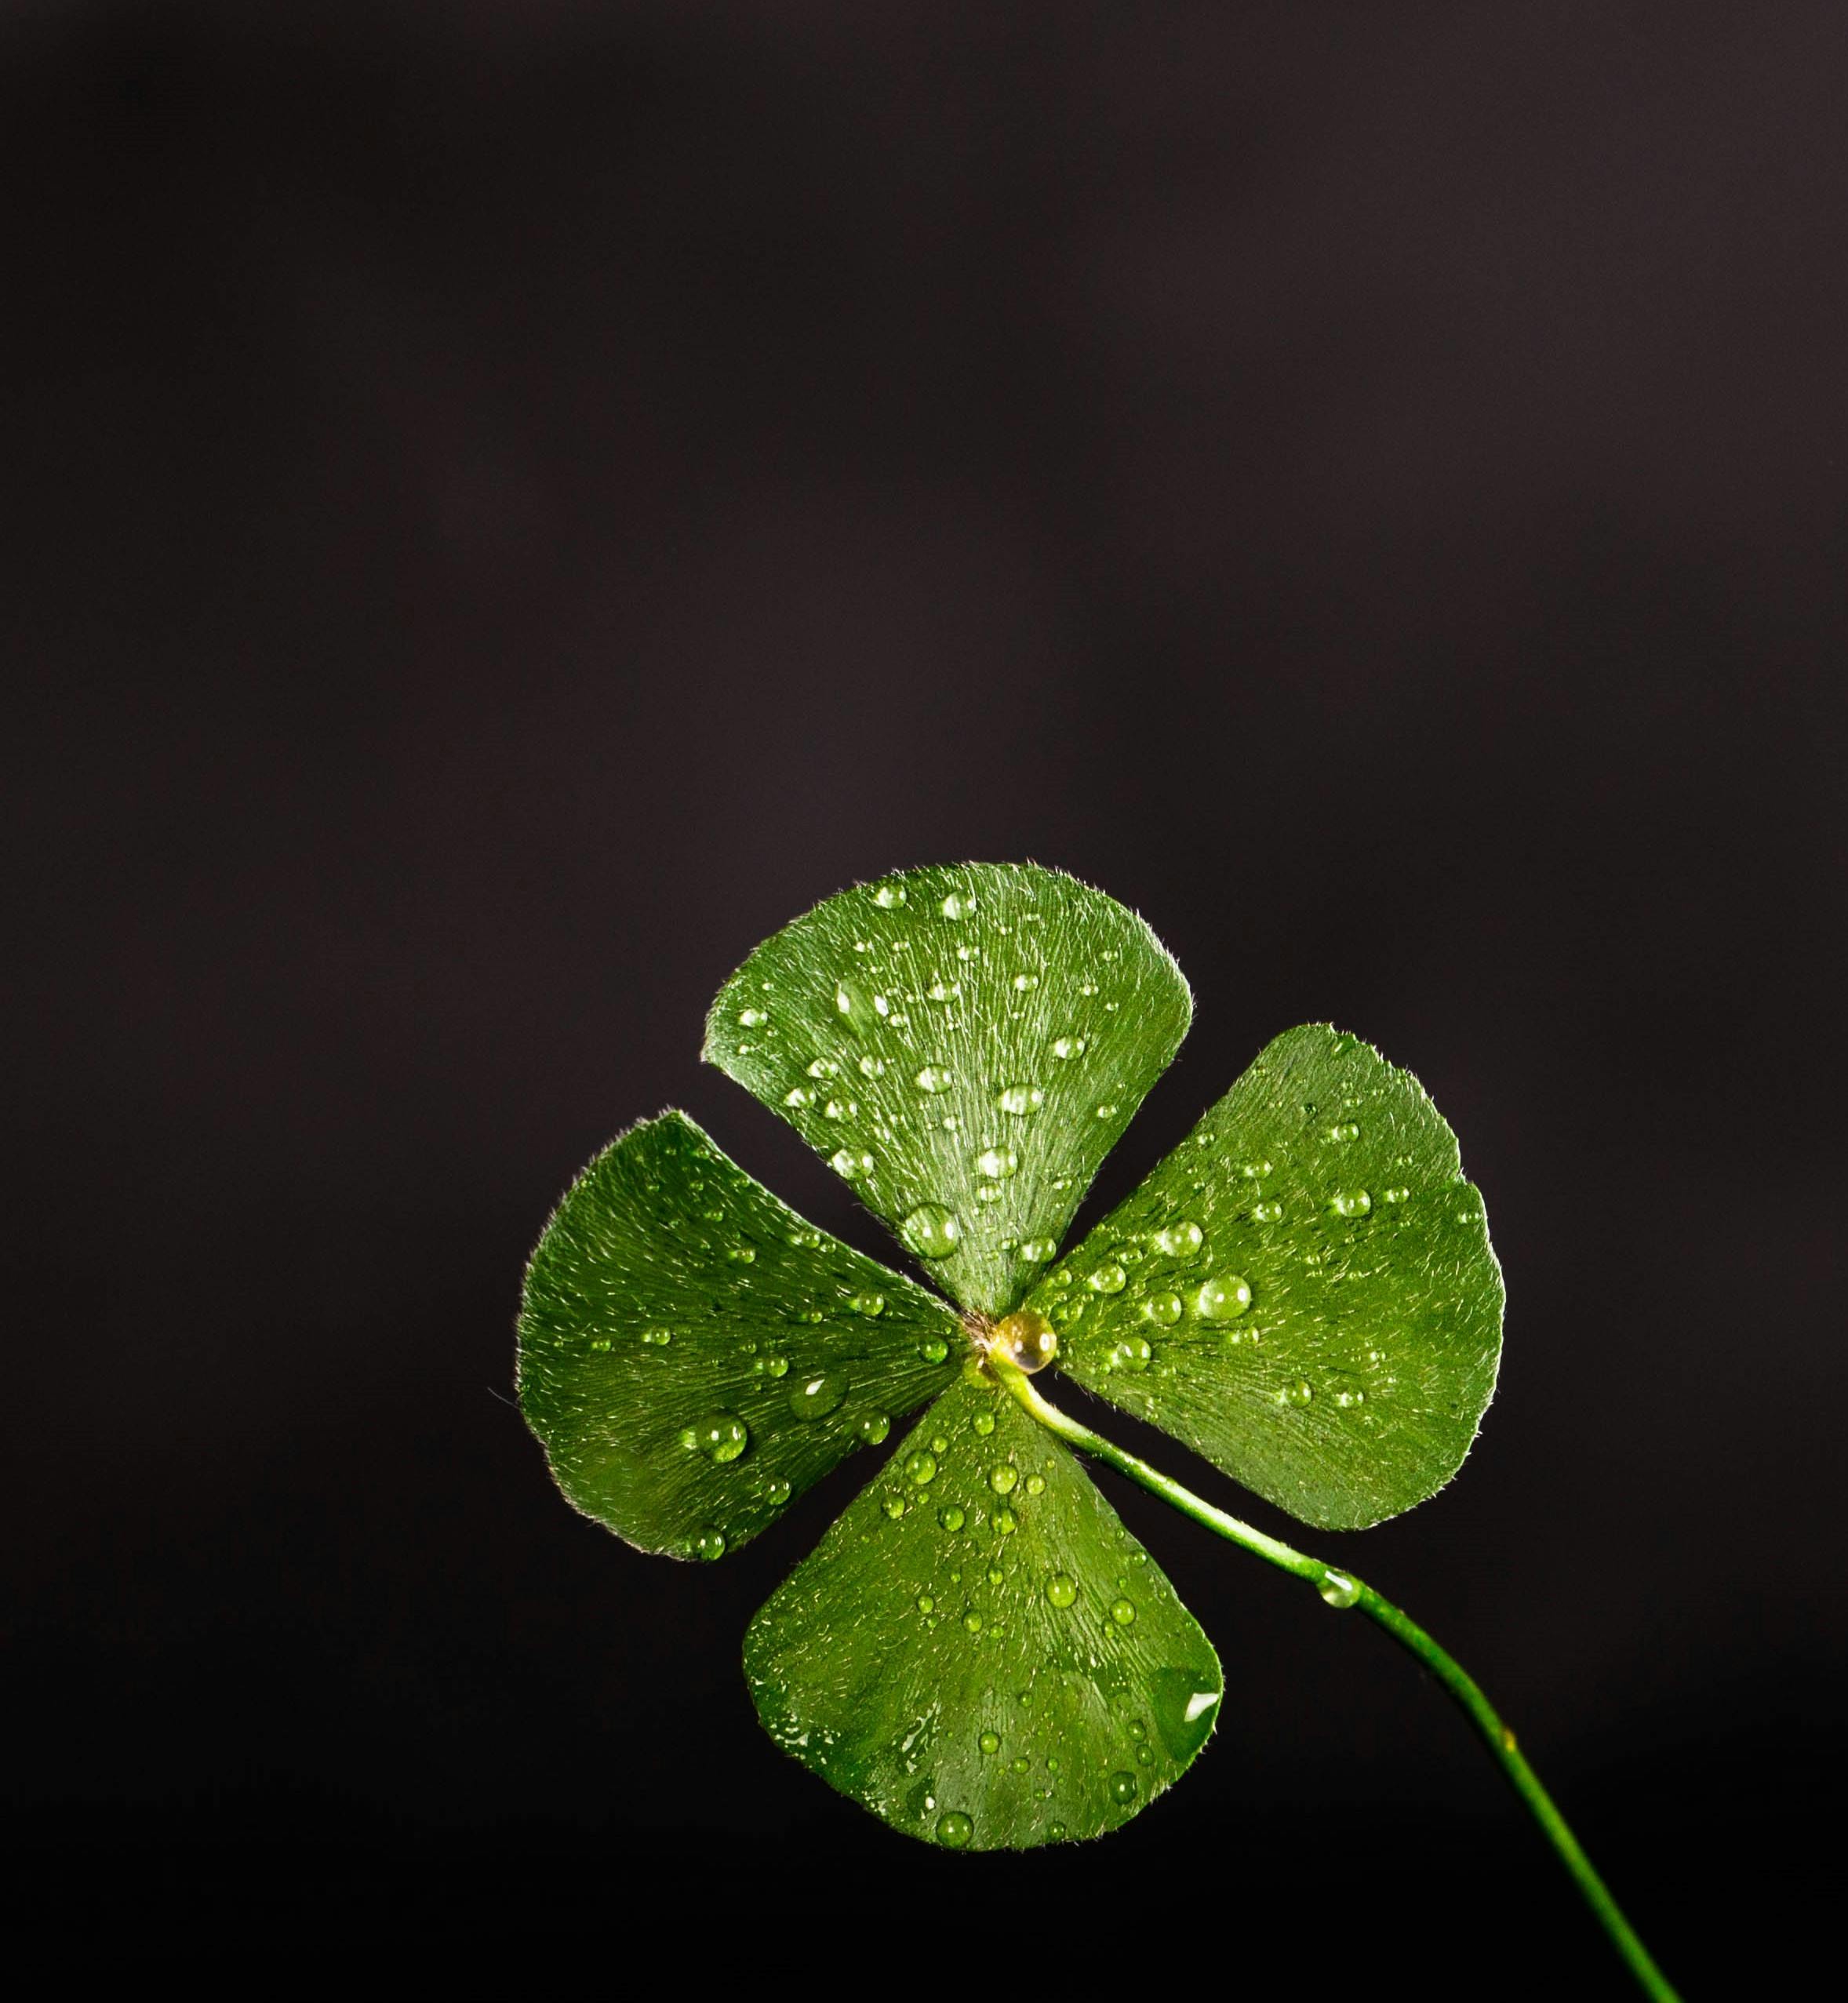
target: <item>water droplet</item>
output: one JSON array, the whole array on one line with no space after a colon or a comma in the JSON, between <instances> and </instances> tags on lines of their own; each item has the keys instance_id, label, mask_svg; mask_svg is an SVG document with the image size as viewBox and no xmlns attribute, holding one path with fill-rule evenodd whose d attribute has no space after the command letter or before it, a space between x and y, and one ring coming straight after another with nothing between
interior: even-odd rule
<instances>
[{"instance_id":1,"label":"water droplet","mask_svg":"<svg viewBox=\"0 0 1848 2003\"><path fill-rule=\"evenodd\" d=\"M726 1254L727 1260L735 1263L748 1264L754 1262L756 1256L755 1249L744 1245L729 1247Z\"/></svg>"},{"instance_id":2,"label":"water droplet","mask_svg":"<svg viewBox=\"0 0 1848 2003\"><path fill-rule=\"evenodd\" d=\"M969 1634L977 1634L980 1632L984 1623L982 1616L973 1609L966 1611L962 1617L962 1625Z\"/></svg>"},{"instance_id":3,"label":"water droplet","mask_svg":"<svg viewBox=\"0 0 1848 2003\"><path fill-rule=\"evenodd\" d=\"M1140 1372L1148 1370L1153 1358L1153 1349L1147 1340L1140 1336L1130 1336L1117 1343L1110 1353L1109 1367L1114 1369L1126 1369Z\"/></svg>"},{"instance_id":4,"label":"water droplet","mask_svg":"<svg viewBox=\"0 0 1848 2003\"><path fill-rule=\"evenodd\" d=\"M664 1327L651 1327L642 1331L640 1340L644 1345L653 1347L664 1347L671 1344L672 1339L671 1331Z\"/></svg>"},{"instance_id":5,"label":"water droplet","mask_svg":"<svg viewBox=\"0 0 1848 2003\"><path fill-rule=\"evenodd\" d=\"M1132 1772L1120 1771L1111 1774L1108 1784L1109 1790L1112 1801L1118 1805L1126 1806L1136 1799L1138 1791L1137 1779Z\"/></svg>"},{"instance_id":6,"label":"water droplet","mask_svg":"<svg viewBox=\"0 0 1848 2003\"><path fill-rule=\"evenodd\" d=\"M1410 1191L1402 1186L1385 1189L1382 1193L1383 1201L1388 1204L1395 1205L1402 1204L1409 1199Z\"/></svg>"},{"instance_id":7,"label":"water droplet","mask_svg":"<svg viewBox=\"0 0 1848 2003\"><path fill-rule=\"evenodd\" d=\"M765 1373L773 1378L780 1379L787 1374L789 1366L788 1359L779 1354L766 1355L762 1361L762 1367Z\"/></svg>"},{"instance_id":8,"label":"water droplet","mask_svg":"<svg viewBox=\"0 0 1848 2003\"><path fill-rule=\"evenodd\" d=\"M1168 1257L1188 1258L1199 1252L1203 1242L1204 1234L1198 1223L1183 1221L1166 1227L1155 1234L1154 1242L1157 1250Z\"/></svg>"},{"instance_id":9,"label":"water droplet","mask_svg":"<svg viewBox=\"0 0 1848 2003\"><path fill-rule=\"evenodd\" d=\"M904 1464L904 1471L910 1480L919 1486L926 1485L935 1479L938 1470L938 1463L934 1455L927 1450L918 1449L908 1456Z\"/></svg>"},{"instance_id":10,"label":"water droplet","mask_svg":"<svg viewBox=\"0 0 1848 2003\"><path fill-rule=\"evenodd\" d=\"M1329 1606L1337 1609L1349 1609L1357 1603L1360 1593L1359 1583L1348 1574L1330 1569L1326 1573L1319 1589L1321 1598Z\"/></svg>"},{"instance_id":11,"label":"water droplet","mask_svg":"<svg viewBox=\"0 0 1848 2003\"><path fill-rule=\"evenodd\" d=\"M1019 1165L1018 1154L1011 1147L988 1147L974 1158L973 1165L979 1174L991 1180L1004 1179L1015 1175Z\"/></svg>"},{"instance_id":12,"label":"water droplet","mask_svg":"<svg viewBox=\"0 0 1848 2003\"><path fill-rule=\"evenodd\" d=\"M835 1063L825 1057L817 1056L806 1067L806 1074L813 1078L819 1079L833 1076L839 1068Z\"/></svg>"},{"instance_id":13,"label":"water droplet","mask_svg":"<svg viewBox=\"0 0 1848 2003\"><path fill-rule=\"evenodd\" d=\"M1328 1129L1327 1138L1331 1143L1351 1143L1359 1137L1360 1129L1357 1123L1348 1121L1335 1123Z\"/></svg>"},{"instance_id":14,"label":"water droplet","mask_svg":"<svg viewBox=\"0 0 1848 2003\"><path fill-rule=\"evenodd\" d=\"M981 1754L991 1756L999 1752L1001 1743L999 1735L991 1730L984 1730L979 1735L978 1743Z\"/></svg>"},{"instance_id":15,"label":"water droplet","mask_svg":"<svg viewBox=\"0 0 1848 2003\"><path fill-rule=\"evenodd\" d=\"M1362 1191L1336 1192L1330 1199L1330 1207L1337 1215L1344 1217L1355 1217L1367 1215L1372 1209L1372 1200L1370 1193Z\"/></svg>"},{"instance_id":16,"label":"water droplet","mask_svg":"<svg viewBox=\"0 0 1848 2003\"><path fill-rule=\"evenodd\" d=\"M921 1614L928 1615L933 1612L936 1604L933 1597L928 1594L919 1594L915 1601L916 1609Z\"/></svg>"},{"instance_id":17,"label":"water droplet","mask_svg":"<svg viewBox=\"0 0 1848 2003\"><path fill-rule=\"evenodd\" d=\"M952 922L959 921L972 912L977 907L977 900L974 892L950 892L943 898L939 907L942 917Z\"/></svg>"},{"instance_id":18,"label":"water droplet","mask_svg":"<svg viewBox=\"0 0 1848 2003\"><path fill-rule=\"evenodd\" d=\"M1028 971L1018 973L1013 978L1012 984L1016 991L1024 993L1029 992L1039 987L1040 977L1038 973Z\"/></svg>"},{"instance_id":19,"label":"water droplet","mask_svg":"<svg viewBox=\"0 0 1848 2003\"><path fill-rule=\"evenodd\" d=\"M740 1025L747 1028L758 1027L769 1020L766 1012L755 1007L748 1006L740 1011L737 1019Z\"/></svg>"},{"instance_id":20,"label":"water droplet","mask_svg":"<svg viewBox=\"0 0 1848 2003\"><path fill-rule=\"evenodd\" d=\"M1018 1470L1009 1464L1002 1463L991 1469L988 1477L989 1485L995 1493L1005 1496L1011 1492L1018 1483Z\"/></svg>"},{"instance_id":21,"label":"water droplet","mask_svg":"<svg viewBox=\"0 0 1848 2003\"><path fill-rule=\"evenodd\" d=\"M1023 1309L1009 1315L995 1326L988 1339L989 1346L1028 1374L1039 1370L1052 1361L1057 1351L1057 1338L1050 1324L1035 1310Z\"/></svg>"},{"instance_id":22,"label":"water droplet","mask_svg":"<svg viewBox=\"0 0 1848 2003\"><path fill-rule=\"evenodd\" d=\"M1018 1529L1018 1518L1011 1508L1003 1506L996 1509L991 1519L995 1530L1001 1535L1011 1536Z\"/></svg>"},{"instance_id":23,"label":"water droplet","mask_svg":"<svg viewBox=\"0 0 1848 2003\"><path fill-rule=\"evenodd\" d=\"M1064 1841L1068 1833L1066 1825L1061 1821L1055 1819L1048 1823L1046 1832L1049 1841L1054 1842Z\"/></svg>"},{"instance_id":24,"label":"water droplet","mask_svg":"<svg viewBox=\"0 0 1848 2003\"><path fill-rule=\"evenodd\" d=\"M1046 1486L1045 1477L1035 1472L1028 1477L1025 1485L1026 1493L1031 1496L1038 1496L1044 1492Z\"/></svg>"},{"instance_id":25,"label":"water droplet","mask_svg":"<svg viewBox=\"0 0 1848 2003\"><path fill-rule=\"evenodd\" d=\"M1136 1618L1136 1609L1133 1603L1126 1598L1119 1598L1112 1602L1109 1610L1112 1620L1119 1625L1126 1627L1133 1624Z\"/></svg>"},{"instance_id":26,"label":"water droplet","mask_svg":"<svg viewBox=\"0 0 1848 2003\"><path fill-rule=\"evenodd\" d=\"M781 1507L789 1501L792 1492L791 1484L785 1478L776 1477L767 1484L765 1492L765 1500L771 1507Z\"/></svg>"},{"instance_id":27,"label":"water droplet","mask_svg":"<svg viewBox=\"0 0 1848 2003\"><path fill-rule=\"evenodd\" d=\"M1089 1276L1088 1284L1093 1291L1104 1294L1121 1293L1126 1284L1126 1275L1122 1265L1112 1261L1097 1267Z\"/></svg>"},{"instance_id":28,"label":"water droplet","mask_svg":"<svg viewBox=\"0 0 1848 2003\"><path fill-rule=\"evenodd\" d=\"M898 1495L888 1495L882 1500L882 1508L888 1518L896 1521L902 1518L906 1512L907 1504L904 1496Z\"/></svg>"},{"instance_id":29,"label":"water droplet","mask_svg":"<svg viewBox=\"0 0 1848 2003\"><path fill-rule=\"evenodd\" d=\"M837 1409L846 1396L848 1387L845 1377L837 1372L825 1370L804 1376L791 1387L788 1395L788 1408L798 1420L810 1420L820 1418Z\"/></svg>"},{"instance_id":30,"label":"water droplet","mask_svg":"<svg viewBox=\"0 0 1848 2003\"><path fill-rule=\"evenodd\" d=\"M1055 1607L1067 1608L1073 1605L1077 1597L1076 1583L1069 1575L1061 1572L1053 1575L1046 1586L1046 1597Z\"/></svg>"},{"instance_id":31,"label":"water droplet","mask_svg":"<svg viewBox=\"0 0 1848 2003\"><path fill-rule=\"evenodd\" d=\"M1297 1407L1306 1406L1313 1400L1313 1387L1305 1380L1297 1379L1287 1383L1276 1393L1277 1402Z\"/></svg>"},{"instance_id":32,"label":"water droplet","mask_svg":"<svg viewBox=\"0 0 1848 2003\"><path fill-rule=\"evenodd\" d=\"M872 900L880 909L889 910L901 907L905 903L907 896L906 889L902 884L889 881L877 885L872 893Z\"/></svg>"},{"instance_id":33,"label":"water droplet","mask_svg":"<svg viewBox=\"0 0 1848 2003\"><path fill-rule=\"evenodd\" d=\"M1283 1210L1280 1202L1275 1201L1263 1201L1253 1205L1251 1214L1254 1221L1268 1225L1282 1222Z\"/></svg>"},{"instance_id":34,"label":"water droplet","mask_svg":"<svg viewBox=\"0 0 1848 2003\"><path fill-rule=\"evenodd\" d=\"M830 1158L831 1165L843 1178L851 1180L871 1173L875 1165L874 1157L868 1152L843 1147L837 1151Z\"/></svg>"},{"instance_id":35,"label":"water droplet","mask_svg":"<svg viewBox=\"0 0 1848 2003\"><path fill-rule=\"evenodd\" d=\"M962 1529L966 1519L965 1511L959 1505L952 1503L944 1506L939 1512L937 1520L940 1527L948 1532L954 1533Z\"/></svg>"},{"instance_id":36,"label":"water droplet","mask_svg":"<svg viewBox=\"0 0 1848 2003\"><path fill-rule=\"evenodd\" d=\"M601 1352L609 1350L612 1338L606 1336L592 1338L588 1345L591 1350Z\"/></svg>"},{"instance_id":37,"label":"water droplet","mask_svg":"<svg viewBox=\"0 0 1848 2003\"><path fill-rule=\"evenodd\" d=\"M1020 1244L1020 1251L1022 1259L1031 1263L1039 1264L1050 1261L1056 1254L1057 1249L1057 1241L1050 1238L1041 1238L1028 1239Z\"/></svg>"},{"instance_id":38,"label":"water droplet","mask_svg":"<svg viewBox=\"0 0 1848 2003\"><path fill-rule=\"evenodd\" d=\"M1229 1274L1210 1278L1200 1288L1195 1299L1196 1312L1202 1320L1223 1321L1236 1318L1248 1311L1253 1299L1250 1285L1242 1275Z\"/></svg>"},{"instance_id":39,"label":"water droplet","mask_svg":"<svg viewBox=\"0 0 1848 2003\"><path fill-rule=\"evenodd\" d=\"M806 1088L798 1085L794 1087L784 1096L784 1104L796 1110L805 1107L812 1103L813 1094Z\"/></svg>"},{"instance_id":40,"label":"water droplet","mask_svg":"<svg viewBox=\"0 0 1848 2003\"><path fill-rule=\"evenodd\" d=\"M919 1257L929 1260L942 1259L955 1251L960 1238L960 1224L953 1212L940 1204L926 1203L915 1207L903 1220L900 1227L900 1236L908 1248Z\"/></svg>"},{"instance_id":41,"label":"water droplet","mask_svg":"<svg viewBox=\"0 0 1848 2003\"><path fill-rule=\"evenodd\" d=\"M984 1409L977 1412L971 1420L972 1428L977 1434L985 1437L993 1433L995 1425L994 1413Z\"/></svg>"},{"instance_id":42,"label":"water droplet","mask_svg":"<svg viewBox=\"0 0 1848 2003\"><path fill-rule=\"evenodd\" d=\"M736 1460L747 1451L750 1436L744 1422L732 1413L721 1412L683 1429L678 1436L683 1449L699 1451L711 1461L722 1465Z\"/></svg>"},{"instance_id":43,"label":"water droplet","mask_svg":"<svg viewBox=\"0 0 1848 2003\"><path fill-rule=\"evenodd\" d=\"M1099 1103L1094 1110L1096 1118L1101 1121L1106 1121L1114 1118L1119 1111L1117 1104L1114 1102Z\"/></svg>"},{"instance_id":44,"label":"water droplet","mask_svg":"<svg viewBox=\"0 0 1848 2003\"><path fill-rule=\"evenodd\" d=\"M693 1549L697 1557L708 1561L715 1561L723 1555L727 1547L727 1541L723 1533L715 1529L707 1528L700 1530L693 1540Z\"/></svg>"},{"instance_id":45,"label":"water droplet","mask_svg":"<svg viewBox=\"0 0 1848 2003\"><path fill-rule=\"evenodd\" d=\"M1159 1325L1170 1326L1178 1321L1183 1311L1183 1304L1178 1295L1170 1292L1152 1296L1144 1303L1142 1312L1148 1318Z\"/></svg>"},{"instance_id":46,"label":"water droplet","mask_svg":"<svg viewBox=\"0 0 1848 2003\"><path fill-rule=\"evenodd\" d=\"M883 1296L877 1292L857 1293L849 1298L848 1306L853 1312L868 1318L876 1318L885 1311L886 1302Z\"/></svg>"},{"instance_id":47,"label":"water droplet","mask_svg":"<svg viewBox=\"0 0 1848 2003\"><path fill-rule=\"evenodd\" d=\"M953 1074L948 1068L927 1064L917 1072L915 1081L919 1089L929 1094L936 1094L948 1089L953 1082Z\"/></svg>"},{"instance_id":48,"label":"water droplet","mask_svg":"<svg viewBox=\"0 0 1848 2003\"><path fill-rule=\"evenodd\" d=\"M869 1444L878 1445L889 1436L891 1422L886 1415L875 1412L864 1416L857 1423L856 1431L861 1440Z\"/></svg>"},{"instance_id":49,"label":"water droplet","mask_svg":"<svg viewBox=\"0 0 1848 2003\"><path fill-rule=\"evenodd\" d=\"M948 1354L948 1343L942 1336L930 1336L919 1343L918 1352L922 1361L932 1364L940 1364L945 1361Z\"/></svg>"},{"instance_id":50,"label":"water droplet","mask_svg":"<svg viewBox=\"0 0 1848 2003\"><path fill-rule=\"evenodd\" d=\"M967 1848L973 1838L973 1824L966 1814L956 1811L949 1811L942 1815L937 1822L936 1832L938 1842L943 1846L955 1850Z\"/></svg>"},{"instance_id":51,"label":"water droplet","mask_svg":"<svg viewBox=\"0 0 1848 2003\"><path fill-rule=\"evenodd\" d=\"M823 1107L824 1117L834 1121L849 1120L857 1117L859 1108L857 1102L851 1100L842 1100L837 1098L830 1098Z\"/></svg>"},{"instance_id":52,"label":"water droplet","mask_svg":"<svg viewBox=\"0 0 1848 2003\"><path fill-rule=\"evenodd\" d=\"M1334 1394L1334 1404L1343 1409L1351 1409L1366 1403L1366 1392L1361 1389L1344 1387Z\"/></svg>"},{"instance_id":53,"label":"water droplet","mask_svg":"<svg viewBox=\"0 0 1848 2003\"><path fill-rule=\"evenodd\" d=\"M1044 1104L1044 1091L1038 1086L1024 1083L1008 1085L999 1093L996 1103L1002 1111L1017 1117L1024 1117L1035 1112Z\"/></svg>"},{"instance_id":54,"label":"water droplet","mask_svg":"<svg viewBox=\"0 0 1848 2003\"><path fill-rule=\"evenodd\" d=\"M1151 1706L1158 1731L1171 1758L1183 1764L1191 1758L1210 1733L1221 1695L1217 1677L1211 1671L1166 1667L1155 1672L1151 1679Z\"/></svg>"},{"instance_id":55,"label":"water droplet","mask_svg":"<svg viewBox=\"0 0 1848 2003\"><path fill-rule=\"evenodd\" d=\"M1063 1035L1053 1040L1050 1046L1051 1055L1061 1061L1071 1060L1082 1055L1086 1048L1086 1038L1069 1035Z\"/></svg>"},{"instance_id":56,"label":"water droplet","mask_svg":"<svg viewBox=\"0 0 1848 2003\"><path fill-rule=\"evenodd\" d=\"M884 1074L886 1065L882 1059L871 1054L861 1056L857 1062L857 1067L863 1076L869 1079L877 1079Z\"/></svg>"}]
</instances>

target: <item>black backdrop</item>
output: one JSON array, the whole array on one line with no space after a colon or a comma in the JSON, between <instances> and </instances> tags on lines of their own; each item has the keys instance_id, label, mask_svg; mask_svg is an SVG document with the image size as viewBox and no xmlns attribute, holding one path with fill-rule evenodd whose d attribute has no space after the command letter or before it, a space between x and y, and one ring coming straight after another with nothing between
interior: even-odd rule
<instances>
[{"instance_id":1,"label":"black backdrop","mask_svg":"<svg viewBox=\"0 0 1848 2003\"><path fill-rule=\"evenodd\" d=\"M1111 1950L1343 1994L1383 1958L1446 1995L1625 1994L1602 1948L1457 1718L1373 1631L1109 1483L1224 1655L1228 1702L1209 1756L1173 1796L1111 1841L1013 1863L931 1854L887 1837L762 1735L737 1668L752 1609L851 1491L856 1470L724 1565L692 1570L631 1553L574 1515L507 1406L522 1260L568 1176L609 1133L665 1102L820 1222L879 1249L826 1168L695 1053L708 999L766 932L819 896L891 867L1031 856L1136 905L1177 952L1200 1000L1196 1026L1086 1214L1170 1146L1271 1033L1332 1016L1424 1077L1463 1138L1509 1278L1502 1391L1460 1481L1366 1539L1320 1539L1395 1594L1478 1672L1692 1994L1743 1993L1719 1971L1744 1951L1775 1957L1832 1888L1817 1805L1840 1784L1846 28L1837 0L1774 6L591 4L12 5L0 24L8 657L20 671L4 732L16 880L8 1041L8 1730L13 1885L66 1963L168 1957L245 1978L324 1955L548 1980L573 1951L633 1974L664 1943L672 1980L697 1989L755 1982L763 1957L821 1976L1046 1993ZM1044 1939L1017 1965L970 1943L995 1911Z\"/></svg>"}]
</instances>

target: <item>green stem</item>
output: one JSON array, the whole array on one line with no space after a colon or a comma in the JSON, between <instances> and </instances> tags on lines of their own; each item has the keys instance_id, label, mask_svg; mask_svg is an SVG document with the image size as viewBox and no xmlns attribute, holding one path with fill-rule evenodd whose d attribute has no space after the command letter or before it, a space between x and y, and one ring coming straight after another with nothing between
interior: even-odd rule
<instances>
[{"instance_id":1,"label":"green stem","mask_svg":"<svg viewBox=\"0 0 1848 2003\"><path fill-rule=\"evenodd\" d=\"M1353 1576L1306 1555L1210 1504L1178 1482L1079 1423L1043 1398L1027 1375L1005 1354L991 1350L988 1361L998 1379L1031 1416L1068 1444L1114 1468L1216 1533L1315 1587L1330 1606L1362 1611L1427 1667L1464 1711L1556 1853L1645 1994L1662 2003L1679 2001L1610 1893L1508 1729L1473 1678L1435 1640L1398 1607Z\"/></svg>"}]
</instances>

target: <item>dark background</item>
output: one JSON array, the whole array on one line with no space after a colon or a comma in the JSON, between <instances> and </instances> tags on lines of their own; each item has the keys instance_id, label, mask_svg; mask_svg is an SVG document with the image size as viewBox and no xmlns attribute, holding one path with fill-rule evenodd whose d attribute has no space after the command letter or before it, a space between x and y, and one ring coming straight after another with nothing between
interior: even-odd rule
<instances>
[{"instance_id":1,"label":"dark background","mask_svg":"<svg viewBox=\"0 0 1848 2003\"><path fill-rule=\"evenodd\" d=\"M1013 1863L947 1858L886 1834L762 1735L737 1650L748 1616L860 1478L857 1466L748 1552L697 1570L631 1554L559 1501L507 1403L524 1254L568 1176L611 1132L665 1102L820 1222L879 1250L828 1169L743 1092L696 1063L703 1012L762 936L820 896L893 867L1028 856L1073 870L1140 909L1171 944L1200 1000L1181 1058L1107 1169L1086 1217L1155 1161L1275 1031L1333 1016L1423 1077L1485 1191L1511 1292L1503 1387L1475 1459L1442 1498L1364 1539L1322 1537L1449 1642L1503 1707L1670 1970L1693 1996L1767 1989L1836 1884L1817 1819L1841 1779L1847 32L1839 0L1773 5L18 5L1 22L6 653L20 674L3 736L14 871L6 1234L10 1883L65 1965L397 1967L529 1987L593 1948L619 1983L664 1948L669 1980L693 1992L756 1984L765 1958L846 1981L1053 1995L1125 1950L1146 1983L1197 1953L1229 1985L1345 1994L1383 1962L1447 1996L1627 1993L1572 1895L1457 1718L1411 1664L1309 1594L1106 1479L1220 1647L1228 1701L1209 1756L1122 1834ZM1030 1963L979 1947L981 1914L1043 1939Z\"/></svg>"}]
</instances>

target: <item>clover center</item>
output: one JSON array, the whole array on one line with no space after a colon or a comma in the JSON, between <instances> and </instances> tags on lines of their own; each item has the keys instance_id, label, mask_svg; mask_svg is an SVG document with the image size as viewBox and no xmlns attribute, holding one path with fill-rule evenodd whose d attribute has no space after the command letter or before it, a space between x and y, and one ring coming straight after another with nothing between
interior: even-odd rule
<instances>
[{"instance_id":1,"label":"clover center","mask_svg":"<svg viewBox=\"0 0 1848 2003\"><path fill-rule=\"evenodd\" d=\"M985 1328L971 1327L971 1335L979 1350L1002 1354L1023 1372L1029 1374L1039 1371L1053 1361L1059 1345L1056 1332L1045 1317L1031 1310L1022 1308Z\"/></svg>"}]
</instances>

